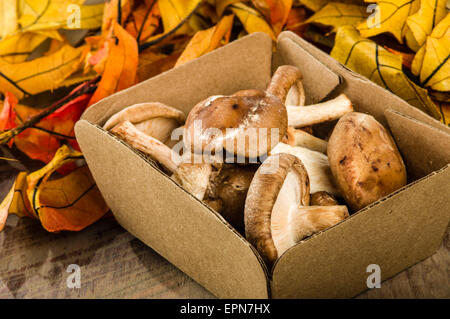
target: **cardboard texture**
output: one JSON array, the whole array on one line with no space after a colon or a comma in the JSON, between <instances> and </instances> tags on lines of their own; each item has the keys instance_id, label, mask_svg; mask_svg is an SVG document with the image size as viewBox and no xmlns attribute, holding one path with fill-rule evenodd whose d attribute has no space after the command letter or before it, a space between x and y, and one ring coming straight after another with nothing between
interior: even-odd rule
<instances>
[{"instance_id":1,"label":"cardboard texture","mask_svg":"<svg viewBox=\"0 0 450 319\"><path fill-rule=\"evenodd\" d=\"M450 218L450 170L448 153L442 152L441 145L447 145L450 140L447 128L375 84L349 71L327 55L289 32L283 32L279 37L277 52L272 56L272 41L264 34L256 33L231 43L200 58L164 73L105 99L88 109L76 126L76 135L94 178L119 223L130 232L217 296L223 298L282 298L351 297L366 289L367 269L368 264L380 264L384 280L434 253L440 244ZM358 111L370 113L391 129L413 176L419 177L430 174L369 206L332 228L308 238L284 253L278 260L271 271L267 270L256 250L219 215L177 185L144 156L99 127L114 113L132 104L147 101L159 101L183 110L186 114L198 102L211 95L232 93L238 90L252 88L265 89L273 70L281 64L297 65L303 71L307 103L317 102L341 92L347 93ZM413 158L418 149L430 152L427 159ZM439 143L430 143L433 137L439 139ZM432 164L423 164L428 159Z\"/></svg>"}]
</instances>

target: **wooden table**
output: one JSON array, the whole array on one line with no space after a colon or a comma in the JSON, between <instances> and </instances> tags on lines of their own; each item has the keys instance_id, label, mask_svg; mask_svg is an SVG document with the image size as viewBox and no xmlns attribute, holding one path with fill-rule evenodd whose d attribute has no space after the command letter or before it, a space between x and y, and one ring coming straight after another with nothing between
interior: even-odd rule
<instances>
[{"instance_id":1,"label":"wooden table","mask_svg":"<svg viewBox=\"0 0 450 319\"><path fill-rule=\"evenodd\" d=\"M214 298L214 296L172 265L150 248L146 246L123 229L111 218L102 220L80 232L70 233L51 234L44 231L36 220L24 219L8 220L8 224L0 234L0 298ZM450 230L449 228L440 249L431 257L383 282L380 289L374 289L363 293L356 298L450 298ZM17 172L0 164L0 199L4 196ZM81 288L67 288L68 273L66 268L71 264L78 264L81 270Z\"/></svg>"}]
</instances>

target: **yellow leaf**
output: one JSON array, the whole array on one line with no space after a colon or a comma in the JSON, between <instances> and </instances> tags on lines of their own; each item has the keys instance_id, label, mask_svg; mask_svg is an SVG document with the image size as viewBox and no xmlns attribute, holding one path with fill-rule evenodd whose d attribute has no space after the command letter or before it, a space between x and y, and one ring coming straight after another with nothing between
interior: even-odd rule
<instances>
[{"instance_id":1,"label":"yellow leaf","mask_svg":"<svg viewBox=\"0 0 450 319\"><path fill-rule=\"evenodd\" d=\"M64 164L71 162L82 157L81 153L75 151L71 151L68 147L64 145L56 153L54 159L41 169L28 175L27 180L27 197L35 214L40 220L42 225L47 231L56 232L67 230L73 231L77 231L82 229L96 221L106 213L108 209L91 175L87 166L80 167L68 175L58 179L50 180L49 179L53 172Z\"/></svg>"},{"instance_id":2,"label":"yellow leaf","mask_svg":"<svg viewBox=\"0 0 450 319\"><path fill-rule=\"evenodd\" d=\"M15 182L6 196L0 204L0 231L4 228L9 212L9 208L13 199L15 186Z\"/></svg>"},{"instance_id":3,"label":"yellow leaf","mask_svg":"<svg viewBox=\"0 0 450 319\"><path fill-rule=\"evenodd\" d=\"M217 0L216 3L216 11L218 16L220 17L228 6L234 3L240 2L242 0Z\"/></svg>"},{"instance_id":4,"label":"yellow leaf","mask_svg":"<svg viewBox=\"0 0 450 319\"><path fill-rule=\"evenodd\" d=\"M17 63L24 62L27 58L33 51L35 49L47 39L47 37L43 35L35 33L27 32L8 37L0 41L0 59L1 59L9 63Z\"/></svg>"},{"instance_id":5,"label":"yellow leaf","mask_svg":"<svg viewBox=\"0 0 450 319\"><path fill-rule=\"evenodd\" d=\"M158 4L162 19L164 28L164 32L150 37L146 40L146 42L139 47L143 50L155 44L160 42L170 36L176 34L182 34L192 32L188 24L185 24L201 4L201 0L158 0Z\"/></svg>"},{"instance_id":6,"label":"yellow leaf","mask_svg":"<svg viewBox=\"0 0 450 319\"><path fill-rule=\"evenodd\" d=\"M90 5L82 5L86 0L77 0L73 1L67 0L18 0L18 19L19 27L18 32L51 29L65 28L70 29L86 29L97 28L102 25L103 10L104 4Z\"/></svg>"},{"instance_id":7,"label":"yellow leaf","mask_svg":"<svg viewBox=\"0 0 450 319\"><path fill-rule=\"evenodd\" d=\"M422 86L431 88L438 91L450 91L450 12L433 30L430 36L428 36L425 43L417 53L413 61L411 70L416 76L420 76L420 81Z\"/></svg>"},{"instance_id":8,"label":"yellow leaf","mask_svg":"<svg viewBox=\"0 0 450 319\"><path fill-rule=\"evenodd\" d=\"M37 217L32 211L31 206L28 200L26 190L27 192L27 172L20 172L16 178L16 180L13 186L14 192L13 197L8 210L9 214L14 214L20 217L24 217L37 218Z\"/></svg>"},{"instance_id":9,"label":"yellow leaf","mask_svg":"<svg viewBox=\"0 0 450 319\"><path fill-rule=\"evenodd\" d=\"M418 45L418 46L422 46L427 38L431 33L434 27L445 17L447 13L446 6L446 0L420 0L420 8L418 12L412 15L407 18L407 24L413 35Z\"/></svg>"},{"instance_id":10,"label":"yellow leaf","mask_svg":"<svg viewBox=\"0 0 450 319\"><path fill-rule=\"evenodd\" d=\"M306 23L317 23L328 26L332 26L334 31L339 27L345 25L354 25L358 24L367 17L366 7L362 6L348 4L335 2L330 2L322 8L307 20Z\"/></svg>"},{"instance_id":11,"label":"yellow leaf","mask_svg":"<svg viewBox=\"0 0 450 319\"><path fill-rule=\"evenodd\" d=\"M241 3L235 3L230 6L231 11L236 14L239 19L248 33L259 32L263 32L267 34L275 41L276 41L275 35L271 27L260 13L252 8Z\"/></svg>"},{"instance_id":12,"label":"yellow leaf","mask_svg":"<svg viewBox=\"0 0 450 319\"><path fill-rule=\"evenodd\" d=\"M74 48L69 45L65 45L62 49L51 55L20 63L12 64L0 60L0 92L10 91L20 99L26 94L33 95L48 90L54 89L60 86L63 81L78 69L84 47Z\"/></svg>"},{"instance_id":13,"label":"yellow leaf","mask_svg":"<svg viewBox=\"0 0 450 319\"><path fill-rule=\"evenodd\" d=\"M158 0L158 5L160 10L164 28L165 32L172 30L178 27L198 6L201 2L201 0Z\"/></svg>"},{"instance_id":14,"label":"yellow leaf","mask_svg":"<svg viewBox=\"0 0 450 319\"><path fill-rule=\"evenodd\" d=\"M304 5L308 8L315 12L319 11L320 9L326 5L329 1L327 0L300 0L299 2Z\"/></svg>"},{"instance_id":15,"label":"yellow leaf","mask_svg":"<svg viewBox=\"0 0 450 319\"><path fill-rule=\"evenodd\" d=\"M358 73L366 77L400 97L412 105L440 119L440 114L432 100L428 95L426 90L414 84L402 71L402 57L394 54L384 49L372 40L361 37L356 29L351 26L343 26L338 29L336 36L335 45L330 55L349 68Z\"/></svg>"},{"instance_id":16,"label":"yellow leaf","mask_svg":"<svg viewBox=\"0 0 450 319\"><path fill-rule=\"evenodd\" d=\"M0 37L3 38L15 32L17 28L17 5L16 0L0 0Z\"/></svg>"},{"instance_id":17,"label":"yellow leaf","mask_svg":"<svg viewBox=\"0 0 450 319\"><path fill-rule=\"evenodd\" d=\"M219 23L215 26L206 30L198 31L191 40L182 54L178 60L175 66L179 66L213 50L220 46L221 44L225 44L228 42L231 31L233 24L234 15L230 15L222 18ZM224 43L221 43L222 39L224 39Z\"/></svg>"},{"instance_id":18,"label":"yellow leaf","mask_svg":"<svg viewBox=\"0 0 450 319\"><path fill-rule=\"evenodd\" d=\"M388 32L395 36L396 39L401 43L403 43L403 38L407 30L407 26L406 21L409 15L413 14L417 10L419 2L418 0L385 0L381 1L375 1L378 6L375 14L374 19L370 19L362 23L357 27L363 37L371 37L383 33Z\"/></svg>"}]
</instances>

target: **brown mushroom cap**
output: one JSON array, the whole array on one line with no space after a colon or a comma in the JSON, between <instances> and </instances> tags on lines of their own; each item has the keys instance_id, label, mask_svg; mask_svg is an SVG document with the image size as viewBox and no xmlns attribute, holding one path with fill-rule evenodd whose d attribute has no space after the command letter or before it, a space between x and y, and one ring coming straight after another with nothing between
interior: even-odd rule
<instances>
[{"instance_id":1,"label":"brown mushroom cap","mask_svg":"<svg viewBox=\"0 0 450 319\"><path fill-rule=\"evenodd\" d=\"M267 153L280 141L286 132L287 126L287 114L285 106L277 97L260 90L243 90L229 96L219 96L209 98L199 103L191 110L186 121L184 135L184 143L194 152L201 152L208 148L213 152L222 148L233 154L246 157L257 157ZM210 129L216 129L215 133ZM256 140L249 137L254 136Z\"/></svg>"},{"instance_id":2,"label":"brown mushroom cap","mask_svg":"<svg viewBox=\"0 0 450 319\"><path fill-rule=\"evenodd\" d=\"M401 156L394 141L389 133L373 116L361 113L353 112L342 117L335 126L328 143L327 152L332 173L345 201L356 211L399 189L406 184L406 170Z\"/></svg>"},{"instance_id":3,"label":"brown mushroom cap","mask_svg":"<svg viewBox=\"0 0 450 319\"><path fill-rule=\"evenodd\" d=\"M333 206L338 205L338 201L334 198L334 196L324 191L320 191L315 193L311 194L310 198L310 202L311 206Z\"/></svg>"},{"instance_id":4,"label":"brown mushroom cap","mask_svg":"<svg viewBox=\"0 0 450 319\"><path fill-rule=\"evenodd\" d=\"M278 227L286 224L289 213L290 207L294 206L309 205L309 180L307 172L300 160L296 157L292 155L284 153L280 153L268 157L260 167L256 173L253 179L248 192L244 210L245 231L246 237L250 243L254 245L261 254L268 264L272 264L279 255L276 245L277 237L283 237L284 227ZM268 174L272 170L275 172ZM275 213L277 215L274 222Z\"/></svg>"}]
</instances>

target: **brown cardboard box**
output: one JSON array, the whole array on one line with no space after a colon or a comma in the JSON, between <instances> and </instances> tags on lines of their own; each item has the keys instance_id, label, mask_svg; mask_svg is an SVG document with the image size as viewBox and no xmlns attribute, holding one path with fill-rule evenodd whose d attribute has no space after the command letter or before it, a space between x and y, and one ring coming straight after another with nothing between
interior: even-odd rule
<instances>
[{"instance_id":1,"label":"brown cardboard box","mask_svg":"<svg viewBox=\"0 0 450 319\"><path fill-rule=\"evenodd\" d=\"M330 57L291 33L283 32L279 38L277 52L273 54L271 40L262 33L253 34L197 59L107 98L88 109L76 126L76 135L96 182L119 223L126 229L218 297L227 298L282 298L351 297L367 289L367 265L379 264L383 280L435 253L440 244L450 219L450 138L449 129L380 87L348 70ZM186 114L199 101L216 94L231 94L240 89L264 89L270 80L272 70L282 64L297 65L303 71L308 104L345 92L359 111L370 113L391 129L408 166L408 172L412 178L407 186L369 206L334 227L310 237L287 251L279 258L272 271L267 269L257 251L218 214L178 186L145 157L100 127L111 115L131 104L148 101L159 101L183 110Z\"/></svg>"}]
</instances>

